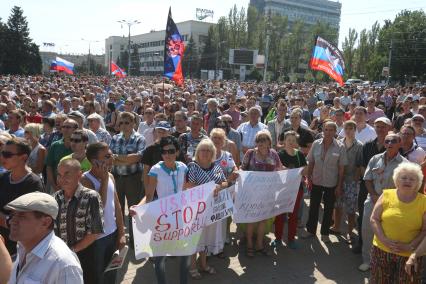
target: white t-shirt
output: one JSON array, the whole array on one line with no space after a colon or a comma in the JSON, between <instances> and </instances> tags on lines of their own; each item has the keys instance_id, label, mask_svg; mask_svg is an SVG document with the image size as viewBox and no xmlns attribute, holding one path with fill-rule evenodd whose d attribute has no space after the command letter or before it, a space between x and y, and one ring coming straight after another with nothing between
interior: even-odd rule
<instances>
[{"instance_id":1,"label":"white t-shirt","mask_svg":"<svg viewBox=\"0 0 426 284\"><path fill-rule=\"evenodd\" d=\"M365 128L364 128L360 131L356 130L355 137L358 140L363 144L364 144L369 141L374 140L377 136L377 135L374 128L371 126L367 124ZM344 129L342 129L339 134L340 137L345 137Z\"/></svg>"},{"instance_id":2,"label":"white t-shirt","mask_svg":"<svg viewBox=\"0 0 426 284\"><path fill-rule=\"evenodd\" d=\"M422 147L413 144L412 148L402 156L406 157L410 162L412 162L420 165L424 160L426 155L425 149L424 151Z\"/></svg>"},{"instance_id":3,"label":"white t-shirt","mask_svg":"<svg viewBox=\"0 0 426 284\"><path fill-rule=\"evenodd\" d=\"M187 166L183 162L176 161L176 169L173 171L165 166L164 161L161 161L153 166L149 171L148 176L155 177L157 178L157 183L156 190L158 198L160 198L175 194L176 193L182 191L188 170Z\"/></svg>"}]
</instances>

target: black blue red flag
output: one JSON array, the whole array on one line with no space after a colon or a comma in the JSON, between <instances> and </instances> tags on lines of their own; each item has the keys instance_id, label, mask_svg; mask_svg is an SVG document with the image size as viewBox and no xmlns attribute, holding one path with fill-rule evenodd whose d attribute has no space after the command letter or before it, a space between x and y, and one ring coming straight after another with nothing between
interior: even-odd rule
<instances>
[{"instance_id":1,"label":"black blue red flag","mask_svg":"<svg viewBox=\"0 0 426 284\"><path fill-rule=\"evenodd\" d=\"M166 29L165 43L164 56L164 76L175 81L177 85L183 85L184 80L182 70L182 61L185 47L184 45L184 41L178 30L178 29L172 18L171 11L170 7L169 11Z\"/></svg>"},{"instance_id":2,"label":"black blue red flag","mask_svg":"<svg viewBox=\"0 0 426 284\"><path fill-rule=\"evenodd\" d=\"M315 43L309 65L312 70L316 70L323 71L336 81L342 86L343 84L343 78L345 67L344 60L343 56L341 52L338 48L321 37L317 36L315 42Z\"/></svg>"}]
</instances>

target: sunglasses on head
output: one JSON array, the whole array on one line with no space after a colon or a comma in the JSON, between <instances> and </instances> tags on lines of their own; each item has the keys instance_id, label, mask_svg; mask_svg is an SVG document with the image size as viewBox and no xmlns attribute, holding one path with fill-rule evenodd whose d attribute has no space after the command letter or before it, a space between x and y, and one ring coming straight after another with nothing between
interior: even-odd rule
<instances>
[{"instance_id":1,"label":"sunglasses on head","mask_svg":"<svg viewBox=\"0 0 426 284\"><path fill-rule=\"evenodd\" d=\"M395 139L385 139L384 142L386 144L395 144L399 143L399 140L394 138Z\"/></svg>"},{"instance_id":2,"label":"sunglasses on head","mask_svg":"<svg viewBox=\"0 0 426 284\"><path fill-rule=\"evenodd\" d=\"M412 121L417 122L424 122L424 120L420 118L415 118L413 119L412 120Z\"/></svg>"},{"instance_id":3,"label":"sunglasses on head","mask_svg":"<svg viewBox=\"0 0 426 284\"><path fill-rule=\"evenodd\" d=\"M15 153L8 151L1 151L0 153L2 157L8 159L14 156L17 156L22 154L20 153Z\"/></svg>"},{"instance_id":4,"label":"sunglasses on head","mask_svg":"<svg viewBox=\"0 0 426 284\"><path fill-rule=\"evenodd\" d=\"M168 154L172 155L176 153L176 149L172 148L170 149L163 149L161 150L161 154L165 155Z\"/></svg>"},{"instance_id":5,"label":"sunglasses on head","mask_svg":"<svg viewBox=\"0 0 426 284\"><path fill-rule=\"evenodd\" d=\"M130 122L126 121L122 122L120 122L119 125L124 125L122 124L129 125L130 125Z\"/></svg>"}]
</instances>

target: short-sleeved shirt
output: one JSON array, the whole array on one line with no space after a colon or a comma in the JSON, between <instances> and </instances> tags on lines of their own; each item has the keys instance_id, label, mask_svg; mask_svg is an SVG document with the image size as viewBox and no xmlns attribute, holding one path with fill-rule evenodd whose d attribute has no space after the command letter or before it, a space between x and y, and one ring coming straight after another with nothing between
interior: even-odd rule
<instances>
[{"instance_id":1,"label":"short-sleeved shirt","mask_svg":"<svg viewBox=\"0 0 426 284\"><path fill-rule=\"evenodd\" d=\"M312 176L312 180L313 184L320 186L327 187L335 187L338 181L338 177L339 167L347 165L347 160L345 147L341 143L334 138L333 141L326 153L324 153L324 149L323 138L315 140L307 156L309 163L314 163L313 171Z\"/></svg>"},{"instance_id":2,"label":"short-sleeved shirt","mask_svg":"<svg viewBox=\"0 0 426 284\"><path fill-rule=\"evenodd\" d=\"M231 153L227 151L222 151L220 157L217 159L216 159L214 163L219 165L222 169L226 177L227 177L231 174L233 170L236 165Z\"/></svg>"},{"instance_id":3,"label":"short-sleeved shirt","mask_svg":"<svg viewBox=\"0 0 426 284\"><path fill-rule=\"evenodd\" d=\"M88 160L86 156L80 163L80 167L83 172L85 172L90 171L90 170L92 166L89 160ZM72 159L72 154L71 154L64 157L59 161L62 161L68 159Z\"/></svg>"},{"instance_id":4,"label":"short-sleeved shirt","mask_svg":"<svg viewBox=\"0 0 426 284\"><path fill-rule=\"evenodd\" d=\"M47 154L46 163L46 165L52 168L54 175L55 180L56 178L57 172L57 168L59 163L62 158L70 154L72 154L72 152L71 148L67 148L65 147L63 139L59 139L61 140L52 143Z\"/></svg>"},{"instance_id":5,"label":"short-sleeved shirt","mask_svg":"<svg viewBox=\"0 0 426 284\"><path fill-rule=\"evenodd\" d=\"M183 190L183 188L188 170L187 166L181 162L175 162L176 167L174 171L166 167L165 163L162 161L154 165L149 171L148 176L155 177L157 180L156 192L159 199L160 198L175 194Z\"/></svg>"},{"instance_id":6,"label":"short-sleeved shirt","mask_svg":"<svg viewBox=\"0 0 426 284\"><path fill-rule=\"evenodd\" d=\"M0 174L0 211L6 215L10 213L9 211L4 209L4 206L15 199L25 194L37 191L44 192L45 190L43 182L39 176L31 172L26 175L20 182L16 183L11 182L10 177L11 173L8 171ZM0 226L0 233L6 240L6 245L9 253L14 253L16 250L16 242L8 241L9 233L9 229L4 227Z\"/></svg>"},{"instance_id":7,"label":"short-sleeved shirt","mask_svg":"<svg viewBox=\"0 0 426 284\"><path fill-rule=\"evenodd\" d=\"M256 151L255 149L251 149L246 152L246 153L243 159L241 169L247 171L275 171L281 168L282 166L280 159L277 152L273 149L270 149L269 152L268 157L263 161L258 160L255 155Z\"/></svg>"},{"instance_id":8,"label":"short-sleeved shirt","mask_svg":"<svg viewBox=\"0 0 426 284\"><path fill-rule=\"evenodd\" d=\"M355 138L363 144L364 144L369 141L373 140L377 138L377 135L375 129L371 126L367 124L365 125L367 126L359 131L356 128L355 137ZM345 137L344 129L342 129L339 134L340 137Z\"/></svg>"},{"instance_id":9,"label":"short-sleeved shirt","mask_svg":"<svg viewBox=\"0 0 426 284\"><path fill-rule=\"evenodd\" d=\"M59 206L58 215L55 221L55 234L71 247L84 238L88 234L99 234L103 233L103 210L100 195L94 190L86 188L79 184L77 189L73 197L66 202L63 190L57 191L54 196Z\"/></svg>"},{"instance_id":10,"label":"short-sleeved shirt","mask_svg":"<svg viewBox=\"0 0 426 284\"><path fill-rule=\"evenodd\" d=\"M201 140L206 139L209 137L200 132L198 136L199 137L194 137L191 132L187 132L189 133L184 133L179 136L178 140L180 148L180 151L179 160L184 161L185 161L185 156L191 144L193 151L192 156L195 156L195 151L197 147Z\"/></svg>"},{"instance_id":11,"label":"short-sleeved shirt","mask_svg":"<svg viewBox=\"0 0 426 284\"><path fill-rule=\"evenodd\" d=\"M123 133L115 134L112 139L110 144L110 148L114 154L123 155L138 154L141 158L145 149L145 140L140 134L135 131L133 131L128 140L125 138ZM130 165L114 165L112 169L112 174L123 175L129 175L137 173L142 171L142 162L137 162Z\"/></svg>"},{"instance_id":12,"label":"short-sleeved shirt","mask_svg":"<svg viewBox=\"0 0 426 284\"><path fill-rule=\"evenodd\" d=\"M426 156L426 154L425 150L417 145L413 144L409 151L404 152L401 148L400 150L400 154L411 162L416 163L420 165L424 160Z\"/></svg>"},{"instance_id":13,"label":"short-sleeved shirt","mask_svg":"<svg viewBox=\"0 0 426 284\"><path fill-rule=\"evenodd\" d=\"M391 240L403 243L409 243L415 239L422 229L423 221L423 216L426 211L426 197L424 194L418 193L415 199L409 203L401 202L398 197L396 189L387 189L383 191L382 204L381 224L384 234ZM394 253L387 247L374 235L373 244L383 250L390 253ZM401 256L407 257L412 253L409 251L402 251L404 252L395 253Z\"/></svg>"},{"instance_id":14,"label":"short-sleeved shirt","mask_svg":"<svg viewBox=\"0 0 426 284\"><path fill-rule=\"evenodd\" d=\"M213 180L216 184L220 184L222 182L226 181L226 179L222 169L218 164L212 163L210 167L206 169L202 168L198 163L194 162L190 162L188 165L188 181L197 185L199 185L207 183Z\"/></svg>"},{"instance_id":15,"label":"short-sleeved shirt","mask_svg":"<svg viewBox=\"0 0 426 284\"><path fill-rule=\"evenodd\" d=\"M260 122L259 122L254 126L251 125L250 122L241 123L237 130L241 135L242 137L242 146L245 147L250 148L254 148L255 146L255 137L258 132L262 130L266 130L268 129L266 125Z\"/></svg>"},{"instance_id":16,"label":"short-sleeved shirt","mask_svg":"<svg viewBox=\"0 0 426 284\"><path fill-rule=\"evenodd\" d=\"M361 142L355 139L352 145L348 148L347 148L343 138L342 143L344 144L346 152L347 160L348 162L344 170L344 179L347 183L355 181L354 179L354 175L356 172L357 168L362 167L363 160L362 157L362 150L363 146Z\"/></svg>"},{"instance_id":17,"label":"short-sleeved shirt","mask_svg":"<svg viewBox=\"0 0 426 284\"><path fill-rule=\"evenodd\" d=\"M296 150L295 155L290 155L284 150L280 150L278 153L281 162L286 168L290 169L303 167L307 165L306 159L302 152L298 150Z\"/></svg>"},{"instance_id":18,"label":"short-sleeved shirt","mask_svg":"<svg viewBox=\"0 0 426 284\"><path fill-rule=\"evenodd\" d=\"M395 186L393 179L393 173L397 166L403 162L409 162L398 153L394 158L386 163L385 161L386 157L386 152L378 154L371 158L367 166L366 170L364 174L364 180L368 180L373 182L375 190L377 194L382 195L383 189L390 188L394 188ZM370 193L367 198L370 199Z\"/></svg>"}]
</instances>

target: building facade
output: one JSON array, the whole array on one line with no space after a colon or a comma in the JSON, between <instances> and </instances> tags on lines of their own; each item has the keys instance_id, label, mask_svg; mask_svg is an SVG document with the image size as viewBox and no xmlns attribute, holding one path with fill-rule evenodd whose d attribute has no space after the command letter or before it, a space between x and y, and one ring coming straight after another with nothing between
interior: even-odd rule
<instances>
[{"instance_id":1,"label":"building facade","mask_svg":"<svg viewBox=\"0 0 426 284\"><path fill-rule=\"evenodd\" d=\"M144 75L154 75L163 73L165 29L160 31L153 31L144 34L136 35L130 37L131 72L134 72L135 68L139 69L139 74ZM104 65L108 68L110 68L110 61L118 62L122 63L120 67L126 70L128 69L128 62L125 54L128 49L128 36L110 36L105 41L105 51L106 49ZM191 34L198 50L202 47L207 36L209 27L215 24L211 23L191 20L178 23L176 23L177 27L185 42L186 46L191 36Z\"/></svg>"},{"instance_id":2,"label":"building facade","mask_svg":"<svg viewBox=\"0 0 426 284\"><path fill-rule=\"evenodd\" d=\"M84 62L88 63L88 55L81 55L65 54L61 54L54 52L50 52L42 51L41 50L40 55L42 62L42 73L49 73L51 62L56 59L57 56L66 60L70 62L74 63L74 68L79 65L80 65ZM105 56L103 55L95 55L91 54L90 57L92 59L98 64L103 64Z\"/></svg>"},{"instance_id":3,"label":"building facade","mask_svg":"<svg viewBox=\"0 0 426 284\"><path fill-rule=\"evenodd\" d=\"M339 31L341 11L342 4L338 2L326 0L250 0L250 5L256 7L258 11L267 14L279 14L288 17L289 28L293 23L299 20L303 21L306 25L314 25L318 22L328 23Z\"/></svg>"}]
</instances>

